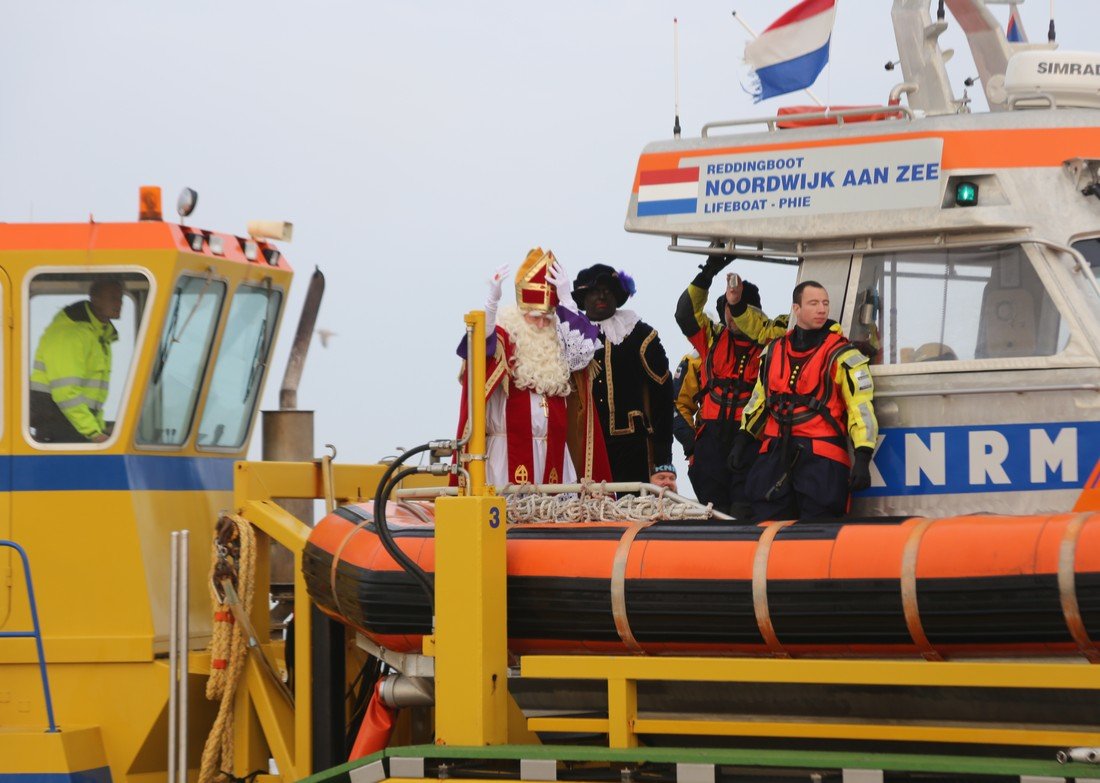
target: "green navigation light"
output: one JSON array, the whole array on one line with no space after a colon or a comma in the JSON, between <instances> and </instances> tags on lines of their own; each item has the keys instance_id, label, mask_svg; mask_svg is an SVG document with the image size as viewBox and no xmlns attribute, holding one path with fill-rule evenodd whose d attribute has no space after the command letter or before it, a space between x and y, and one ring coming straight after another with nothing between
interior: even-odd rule
<instances>
[{"instance_id":1,"label":"green navigation light","mask_svg":"<svg viewBox=\"0 0 1100 783\"><path fill-rule=\"evenodd\" d=\"M978 186L971 182L959 182L956 186L956 193L955 197L956 205L964 207L975 206L978 200Z\"/></svg>"}]
</instances>

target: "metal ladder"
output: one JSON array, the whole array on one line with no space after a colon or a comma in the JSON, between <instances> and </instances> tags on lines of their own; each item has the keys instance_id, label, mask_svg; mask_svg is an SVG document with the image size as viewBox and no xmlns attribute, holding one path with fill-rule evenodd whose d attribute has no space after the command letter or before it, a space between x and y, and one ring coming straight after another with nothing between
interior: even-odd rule
<instances>
[{"instance_id":1,"label":"metal ladder","mask_svg":"<svg viewBox=\"0 0 1100 783\"><path fill-rule=\"evenodd\" d=\"M60 732L55 722L49 685L42 639L29 561L27 554L21 546L13 541L0 539L0 548L7 548L14 549L19 555L22 561L33 626L33 631L0 631L0 639L7 638L34 638L36 642L38 661L43 687L45 703L49 725L47 733L55 733Z\"/></svg>"}]
</instances>

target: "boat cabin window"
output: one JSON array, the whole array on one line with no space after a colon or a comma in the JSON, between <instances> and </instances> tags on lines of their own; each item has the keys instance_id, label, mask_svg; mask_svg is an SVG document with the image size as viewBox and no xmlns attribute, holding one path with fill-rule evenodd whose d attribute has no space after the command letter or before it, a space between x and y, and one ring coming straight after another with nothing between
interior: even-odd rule
<instances>
[{"instance_id":1,"label":"boat cabin window","mask_svg":"<svg viewBox=\"0 0 1100 783\"><path fill-rule=\"evenodd\" d=\"M188 437L226 291L226 283L207 275L203 277L182 276L177 282L170 299L163 331L158 344L135 438L138 444L175 446L183 444Z\"/></svg>"},{"instance_id":2,"label":"boat cabin window","mask_svg":"<svg viewBox=\"0 0 1100 783\"><path fill-rule=\"evenodd\" d=\"M200 448L219 448L236 449L242 446L248 434L256 403L271 350L282 299L282 292L269 286L240 285L234 294L201 421L196 445Z\"/></svg>"},{"instance_id":3,"label":"boat cabin window","mask_svg":"<svg viewBox=\"0 0 1100 783\"><path fill-rule=\"evenodd\" d=\"M1100 274L1100 237L1092 237L1078 241L1073 244L1073 248L1080 252L1085 259L1089 264L1094 274Z\"/></svg>"},{"instance_id":4,"label":"boat cabin window","mask_svg":"<svg viewBox=\"0 0 1100 783\"><path fill-rule=\"evenodd\" d=\"M990 249L893 253L863 256L849 339L860 344L876 365L1049 356L1064 348L1070 336L1025 251L1019 246Z\"/></svg>"},{"instance_id":5,"label":"boat cabin window","mask_svg":"<svg viewBox=\"0 0 1100 783\"><path fill-rule=\"evenodd\" d=\"M144 273L129 271L78 272L53 271L36 274L27 282L27 354L30 358L28 418L31 439L42 444L92 444L107 441L115 430L133 367L150 289L149 280Z\"/></svg>"}]
</instances>

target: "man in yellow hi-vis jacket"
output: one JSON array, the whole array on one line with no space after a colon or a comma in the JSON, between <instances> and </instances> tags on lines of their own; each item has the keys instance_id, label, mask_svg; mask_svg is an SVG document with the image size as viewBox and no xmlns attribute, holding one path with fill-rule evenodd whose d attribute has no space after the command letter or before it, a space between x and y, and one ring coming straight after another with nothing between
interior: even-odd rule
<instances>
[{"instance_id":1,"label":"man in yellow hi-vis jacket","mask_svg":"<svg viewBox=\"0 0 1100 783\"><path fill-rule=\"evenodd\" d=\"M104 442L108 436L103 407L107 399L112 359L112 343L118 340L118 333L111 321L120 317L124 289L118 280L103 278L94 282L89 289L89 299L67 306L57 314L43 333L35 352L31 378L31 426L36 440L44 442Z\"/></svg>"},{"instance_id":2,"label":"man in yellow hi-vis jacket","mask_svg":"<svg viewBox=\"0 0 1100 783\"><path fill-rule=\"evenodd\" d=\"M879 431L873 407L873 385L868 358L843 337L839 325L829 319L828 292L817 282L805 281L794 289L792 310L797 326L788 334L751 307L737 316L739 327L761 339L773 338L766 349L755 389L742 414L742 427L730 458L735 463L757 438L763 441L759 457L746 478L746 494L752 505L753 520L834 517L847 513L850 492L865 489L870 485L870 464ZM854 449L854 459L849 456L849 441Z\"/></svg>"}]
</instances>

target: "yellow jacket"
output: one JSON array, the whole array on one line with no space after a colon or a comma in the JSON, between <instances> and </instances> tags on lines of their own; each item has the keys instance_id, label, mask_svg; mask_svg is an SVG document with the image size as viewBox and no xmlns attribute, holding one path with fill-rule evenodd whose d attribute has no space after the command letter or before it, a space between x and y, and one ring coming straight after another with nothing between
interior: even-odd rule
<instances>
[{"instance_id":1,"label":"yellow jacket","mask_svg":"<svg viewBox=\"0 0 1100 783\"><path fill-rule=\"evenodd\" d=\"M674 434L679 442L684 446L686 452L690 454L696 427L696 418L699 408L700 374L701 359L697 351L693 351L684 356L677 368L673 381L673 387L676 392L675 405L678 416L674 421Z\"/></svg>"},{"instance_id":2,"label":"yellow jacket","mask_svg":"<svg viewBox=\"0 0 1100 783\"><path fill-rule=\"evenodd\" d=\"M770 319L759 309L748 305L744 312L734 316L735 322L740 330L748 337L760 344L766 344L773 340L786 335L789 327L789 315L785 314Z\"/></svg>"},{"instance_id":3,"label":"yellow jacket","mask_svg":"<svg viewBox=\"0 0 1100 783\"><path fill-rule=\"evenodd\" d=\"M103 406L107 399L112 360L112 343L119 339L114 325L101 323L92 313L89 302L81 301L68 306L59 312L45 330L36 349L31 377L31 390L50 394L55 404L78 432L88 439L104 434L106 429Z\"/></svg>"}]
</instances>

